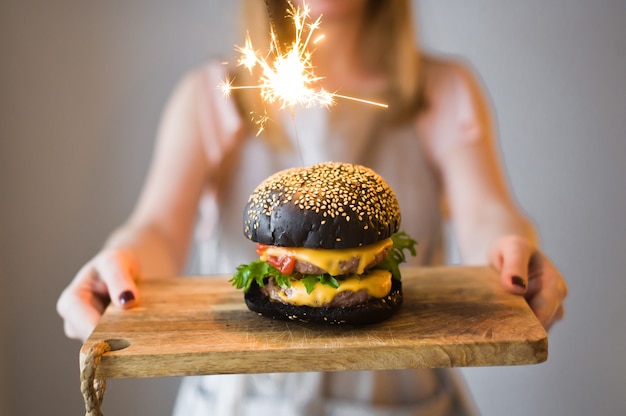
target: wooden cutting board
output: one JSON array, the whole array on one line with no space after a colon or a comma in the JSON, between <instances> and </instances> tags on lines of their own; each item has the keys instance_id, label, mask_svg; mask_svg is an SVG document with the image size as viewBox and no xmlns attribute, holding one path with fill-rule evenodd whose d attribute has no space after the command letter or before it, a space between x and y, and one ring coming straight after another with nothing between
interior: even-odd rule
<instances>
[{"instance_id":1,"label":"wooden cutting board","mask_svg":"<svg viewBox=\"0 0 626 416\"><path fill-rule=\"evenodd\" d=\"M112 350L103 355L96 374L103 378L152 377L232 373L247 373L348 370L510 365L541 363L547 359L548 342L546 333L522 297L508 294L501 288L495 270L486 267L403 268L404 304L395 316L384 322L365 327L322 326L268 319L249 311L245 305L242 292L231 287L227 276L170 278L142 281L140 305L129 310L109 307L98 325L81 350L82 356L95 341L107 341Z\"/></svg>"}]
</instances>

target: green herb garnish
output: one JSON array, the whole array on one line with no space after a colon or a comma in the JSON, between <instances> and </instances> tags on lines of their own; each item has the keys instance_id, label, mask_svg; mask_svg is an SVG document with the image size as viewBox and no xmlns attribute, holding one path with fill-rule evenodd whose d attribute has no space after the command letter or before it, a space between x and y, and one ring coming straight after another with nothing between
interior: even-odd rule
<instances>
[{"instance_id":1,"label":"green herb garnish","mask_svg":"<svg viewBox=\"0 0 626 416\"><path fill-rule=\"evenodd\" d=\"M237 267L236 272L229 281L238 289L244 289L244 293L248 291L253 281L256 281L260 287L264 287L264 279L267 277L273 276L281 286L289 287L290 285L289 279L278 270L269 264L260 260L259 260L246 264L242 264Z\"/></svg>"},{"instance_id":2,"label":"green herb garnish","mask_svg":"<svg viewBox=\"0 0 626 416\"><path fill-rule=\"evenodd\" d=\"M401 278L401 274L399 268L399 264L406 262L406 256L405 251L408 250L413 257L417 254L416 249L417 241L409 237L404 231L393 234L391 237L393 244L392 248L385 260L376 267L391 272L393 278L400 280Z\"/></svg>"}]
</instances>

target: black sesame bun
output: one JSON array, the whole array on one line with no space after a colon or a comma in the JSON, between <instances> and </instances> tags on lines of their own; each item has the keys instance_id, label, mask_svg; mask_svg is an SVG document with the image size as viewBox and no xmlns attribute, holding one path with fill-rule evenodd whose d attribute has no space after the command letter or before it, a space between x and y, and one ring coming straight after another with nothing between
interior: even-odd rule
<instances>
[{"instance_id":1,"label":"black sesame bun","mask_svg":"<svg viewBox=\"0 0 626 416\"><path fill-rule=\"evenodd\" d=\"M342 163L323 163L304 168L295 168L279 172L269 177L256 188L250 197L244 212L244 234L251 240L258 243L277 246L336 249L357 247L372 244L389 237L398 230L400 222L400 208L394 193L385 181L372 170L362 166Z\"/></svg>"}]
</instances>

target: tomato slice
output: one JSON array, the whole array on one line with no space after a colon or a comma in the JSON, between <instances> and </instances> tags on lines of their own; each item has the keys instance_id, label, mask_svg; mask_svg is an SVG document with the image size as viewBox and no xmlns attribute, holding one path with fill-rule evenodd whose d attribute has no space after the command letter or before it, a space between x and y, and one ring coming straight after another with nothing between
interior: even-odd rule
<instances>
[{"instance_id":1,"label":"tomato slice","mask_svg":"<svg viewBox=\"0 0 626 416\"><path fill-rule=\"evenodd\" d=\"M277 269L282 273L286 275L293 273L296 261L296 259L292 257L288 256L279 256L281 257L273 256L268 256L268 263Z\"/></svg>"},{"instance_id":2,"label":"tomato slice","mask_svg":"<svg viewBox=\"0 0 626 416\"><path fill-rule=\"evenodd\" d=\"M286 275L290 275L294 271L296 260L294 257L288 256L268 256L267 262L271 265L277 269L282 273ZM270 246L264 244L258 243L257 245L256 252L260 257Z\"/></svg>"},{"instance_id":3,"label":"tomato slice","mask_svg":"<svg viewBox=\"0 0 626 416\"><path fill-rule=\"evenodd\" d=\"M260 256L271 246L265 244L257 243L256 251L259 256Z\"/></svg>"}]
</instances>

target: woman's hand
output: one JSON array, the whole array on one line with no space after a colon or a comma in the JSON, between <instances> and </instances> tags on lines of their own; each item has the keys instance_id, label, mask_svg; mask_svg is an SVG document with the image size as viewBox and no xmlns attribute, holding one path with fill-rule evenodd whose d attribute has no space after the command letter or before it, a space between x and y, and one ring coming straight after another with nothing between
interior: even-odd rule
<instances>
[{"instance_id":1,"label":"woman's hand","mask_svg":"<svg viewBox=\"0 0 626 416\"><path fill-rule=\"evenodd\" d=\"M499 271L503 287L510 292L517 294L524 295L534 313L547 331L556 322L562 319L564 315L564 300L568 292L567 284L561 274L551 261L532 244L524 238L517 236L507 236L498 239L492 247L490 255L490 261Z\"/></svg>"},{"instance_id":2,"label":"woman's hand","mask_svg":"<svg viewBox=\"0 0 626 416\"><path fill-rule=\"evenodd\" d=\"M138 262L134 254L128 251L108 249L100 253L82 267L68 287L63 291L57 302L57 311L64 321L65 334L69 337L85 341L94 329L108 304L112 302L116 306L123 308L130 308L138 302L138 292L135 282L139 274Z\"/></svg>"}]
</instances>

